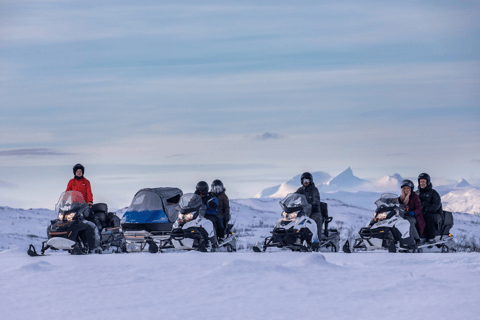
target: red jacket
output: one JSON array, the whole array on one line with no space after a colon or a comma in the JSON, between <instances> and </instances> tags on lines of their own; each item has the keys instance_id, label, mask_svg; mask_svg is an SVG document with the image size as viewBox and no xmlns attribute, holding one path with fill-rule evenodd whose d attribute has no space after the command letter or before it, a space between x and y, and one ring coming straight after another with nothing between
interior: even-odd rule
<instances>
[{"instance_id":1,"label":"red jacket","mask_svg":"<svg viewBox=\"0 0 480 320\"><path fill-rule=\"evenodd\" d=\"M409 198L409 200L408 205L404 208L409 212L413 211L415 212L415 216L418 226L420 230L420 235L423 234L425 226L425 222L422 211L422 205L419 197L416 193L412 193ZM399 196L399 203L403 203Z\"/></svg>"},{"instance_id":2,"label":"red jacket","mask_svg":"<svg viewBox=\"0 0 480 320\"><path fill-rule=\"evenodd\" d=\"M71 191L69 190L77 191L81 192L84 198L84 199L87 203L92 202L93 202L93 195L92 195L90 183L86 178L83 177L79 179L74 178L69 181L66 191Z\"/></svg>"}]
</instances>

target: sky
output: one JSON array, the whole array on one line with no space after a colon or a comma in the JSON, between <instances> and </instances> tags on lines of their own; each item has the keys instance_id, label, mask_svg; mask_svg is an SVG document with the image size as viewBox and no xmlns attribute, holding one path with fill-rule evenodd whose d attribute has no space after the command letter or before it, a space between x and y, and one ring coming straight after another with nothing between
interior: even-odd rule
<instances>
[{"instance_id":1,"label":"sky","mask_svg":"<svg viewBox=\"0 0 480 320\"><path fill-rule=\"evenodd\" d=\"M480 1L474 1L294 1L47 1L2 0L0 6L0 206L52 208L73 175L72 166L80 162L86 167L85 176L91 181L95 200L117 208L128 206L136 191L145 187L175 186L191 193L198 181L223 180L230 198L252 197L264 188L279 184L304 171L325 171L334 176L349 167L362 179L378 179L385 175L417 176L421 172L427 172L435 179L479 181L480 177Z\"/></svg>"}]
</instances>

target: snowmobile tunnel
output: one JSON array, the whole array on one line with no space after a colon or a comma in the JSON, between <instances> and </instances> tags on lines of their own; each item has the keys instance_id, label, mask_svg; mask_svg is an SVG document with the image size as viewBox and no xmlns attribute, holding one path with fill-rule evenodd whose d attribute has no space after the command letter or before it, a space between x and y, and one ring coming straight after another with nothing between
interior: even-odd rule
<instances>
[{"instance_id":1,"label":"snowmobile tunnel","mask_svg":"<svg viewBox=\"0 0 480 320\"><path fill-rule=\"evenodd\" d=\"M163 187L161 188L147 188L139 190L135 195L129 207L123 216L121 222L122 226L125 230L138 231L142 230L151 231L170 231L173 224L178 216L175 207L183 194L182 189L170 187Z\"/></svg>"}]
</instances>

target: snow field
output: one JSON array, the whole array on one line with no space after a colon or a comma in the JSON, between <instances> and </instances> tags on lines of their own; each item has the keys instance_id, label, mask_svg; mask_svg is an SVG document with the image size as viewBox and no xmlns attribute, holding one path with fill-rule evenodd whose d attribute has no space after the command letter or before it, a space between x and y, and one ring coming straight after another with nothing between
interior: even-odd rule
<instances>
[{"instance_id":1,"label":"snow field","mask_svg":"<svg viewBox=\"0 0 480 320\"><path fill-rule=\"evenodd\" d=\"M473 319L479 315L480 256L476 253L429 254L390 254L385 252L348 254L340 253L294 253L288 252L266 253L203 253L193 252L149 254L149 253L72 256L65 253L54 253L50 256L31 258L21 248L0 252L0 308L3 319L57 319L66 317L70 319L140 319L144 318L191 319L363 319L380 317L384 319Z\"/></svg>"}]
</instances>

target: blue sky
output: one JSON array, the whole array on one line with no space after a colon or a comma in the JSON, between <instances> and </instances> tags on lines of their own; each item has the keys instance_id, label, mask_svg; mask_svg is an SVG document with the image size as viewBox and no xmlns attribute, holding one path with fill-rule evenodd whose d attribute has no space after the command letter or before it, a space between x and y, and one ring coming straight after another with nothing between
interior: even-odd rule
<instances>
[{"instance_id":1,"label":"blue sky","mask_svg":"<svg viewBox=\"0 0 480 320\"><path fill-rule=\"evenodd\" d=\"M325 171L335 175L350 166L358 177L374 179L397 172L406 177L426 171L438 179L480 180L480 65L479 61L480 5L478 1L341 1L206 1L101 1L16 1L1 1L0 13L0 205L31 207L52 207L71 175L71 167L79 161L86 166L86 175L92 182L95 200L108 201L117 207L128 205L136 190L143 187L178 186L190 193L198 180L222 179L228 187L230 197L249 197L266 187L282 182L303 171Z\"/></svg>"}]
</instances>

